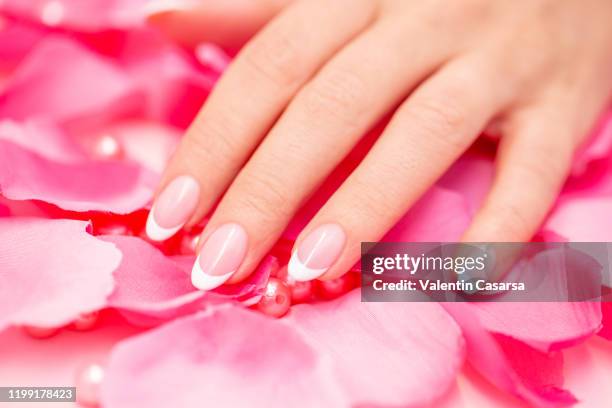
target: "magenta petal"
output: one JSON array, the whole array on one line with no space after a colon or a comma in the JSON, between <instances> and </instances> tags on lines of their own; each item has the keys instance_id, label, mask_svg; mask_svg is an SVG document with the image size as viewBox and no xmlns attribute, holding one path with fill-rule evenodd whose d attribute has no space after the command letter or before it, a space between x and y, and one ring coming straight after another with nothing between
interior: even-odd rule
<instances>
[{"instance_id":1,"label":"magenta petal","mask_svg":"<svg viewBox=\"0 0 612 408\"><path fill-rule=\"evenodd\" d=\"M602 308L602 328L598 334L604 338L608 340L612 340L612 302L602 302L601 306Z\"/></svg>"},{"instance_id":2,"label":"magenta petal","mask_svg":"<svg viewBox=\"0 0 612 408\"><path fill-rule=\"evenodd\" d=\"M504 336L492 334L485 329L470 304L448 303L443 305L460 326L467 343L467 356L469 363L489 381L498 387L526 401L536 407L561 407L573 405L576 401L573 395L562 387L562 357L559 352L552 352L546 353L532 348L516 340Z\"/></svg>"},{"instance_id":3,"label":"magenta petal","mask_svg":"<svg viewBox=\"0 0 612 408\"><path fill-rule=\"evenodd\" d=\"M65 210L80 211L105 211L121 214L129 213L142 208L149 202L152 196L156 178L153 174L134 164L117 162L93 162L68 164L51 161L7 141L0 140L0 192L6 197L13 200L41 200L55 205Z\"/></svg>"},{"instance_id":4,"label":"magenta petal","mask_svg":"<svg viewBox=\"0 0 612 408\"><path fill-rule=\"evenodd\" d=\"M8 207L7 207L2 204L0 204L0 217L6 217L10 215L10 211Z\"/></svg>"},{"instance_id":5,"label":"magenta petal","mask_svg":"<svg viewBox=\"0 0 612 408\"><path fill-rule=\"evenodd\" d=\"M26 218L0 218L0 330L11 324L24 324L45 327L54 327L68 323L82 313L94 311L105 306L107 297L113 289L112 272L120 262L121 254L113 245L100 241L86 232L89 224L81 221L63 220L46 220Z\"/></svg>"},{"instance_id":6,"label":"magenta petal","mask_svg":"<svg viewBox=\"0 0 612 408\"><path fill-rule=\"evenodd\" d=\"M102 405L116 408L142 406L150 408L174 406L234 406L265 407L346 407L371 404L379 405L410 406L428 403L443 394L453 382L463 358L463 343L458 327L439 305L433 303L413 304L363 304L359 302L359 295L356 291L341 299L327 304L296 306L288 319L278 320L270 319L261 314L230 306L183 318L121 343L112 352L102 388Z\"/></svg>"},{"instance_id":7,"label":"magenta petal","mask_svg":"<svg viewBox=\"0 0 612 408\"><path fill-rule=\"evenodd\" d=\"M205 292L196 290L191 283L190 273L195 257L191 256L174 259L167 257L156 248L139 238L127 236L102 236L102 240L114 243L124 255L121 264L114 274L115 290L108 300L108 305L127 313L132 322L144 325L154 325L166 320L193 313L211 304L230 301L256 302L262 292L270 272L264 263L247 281L237 285L227 285L213 292Z\"/></svg>"}]
</instances>

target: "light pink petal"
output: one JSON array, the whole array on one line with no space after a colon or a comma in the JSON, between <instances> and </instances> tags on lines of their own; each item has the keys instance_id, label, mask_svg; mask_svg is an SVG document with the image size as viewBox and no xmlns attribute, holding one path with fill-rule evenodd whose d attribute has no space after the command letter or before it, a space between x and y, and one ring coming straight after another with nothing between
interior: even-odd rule
<instances>
[{"instance_id":1,"label":"light pink petal","mask_svg":"<svg viewBox=\"0 0 612 408\"><path fill-rule=\"evenodd\" d=\"M30 151L49 159L62 162L72 162L83 161L86 159L84 153L69 138L60 128L50 123L38 120L30 120L23 122L16 122L12 120L0 120L0 140L8 140Z\"/></svg>"},{"instance_id":2,"label":"light pink petal","mask_svg":"<svg viewBox=\"0 0 612 408\"><path fill-rule=\"evenodd\" d=\"M59 27L87 31L99 31L103 29L118 28L128 28L142 25L144 21L144 12L143 7L149 0L30 0L26 1L16 0L3 0L0 4L0 11L52 27Z\"/></svg>"},{"instance_id":3,"label":"light pink petal","mask_svg":"<svg viewBox=\"0 0 612 408\"><path fill-rule=\"evenodd\" d=\"M331 381L324 377L327 373L318 355L294 329L258 313L235 307L224 308L177 320L145 334L120 342L111 353L101 391L101 405L116 408L140 406L151 408L175 406L180 407L194 407L204 405L214 407L311 407L338 406L342 400Z\"/></svg>"},{"instance_id":4,"label":"light pink petal","mask_svg":"<svg viewBox=\"0 0 612 408\"><path fill-rule=\"evenodd\" d=\"M305 304L294 307L287 319L290 324L303 334L304 338L321 356L330 361L332 366L331 381L341 390L352 406L363 404L390 406L417 406L430 403L445 393L453 383L458 370L463 363L464 343L459 328L438 303L361 303L359 290L355 290L335 301L312 305Z\"/></svg>"},{"instance_id":5,"label":"light pink petal","mask_svg":"<svg viewBox=\"0 0 612 408\"><path fill-rule=\"evenodd\" d=\"M494 160L490 154L486 154L478 150L471 150L461 157L446 173L437 183L438 186L458 193L462 195L469 210L470 219L480 207L490 188L494 177Z\"/></svg>"},{"instance_id":6,"label":"light pink petal","mask_svg":"<svg viewBox=\"0 0 612 408\"><path fill-rule=\"evenodd\" d=\"M49 160L7 141L0 140L0 193L11 200L41 200L55 205L63 209L74 211L105 211L121 214L129 213L144 207L151 199L155 185L156 177L138 165L119 162L91 162L72 164L59 163Z\"/></svg>"},{"instance_id":7,"label":"light pink petal","mask_svg":"<svg viewBox=\"0 0 612 408\"><path fill-rule=\"evenodd\" d=\"M111 116L120 112L131 112L137 107L137 101L128 101L135 91L129 77L112 61L97 55L70 39L54 35L46 38L38 43L31 52L21 63L12 76L0 98L0 116L17 120L32 118L39 118L54 121L65 121L102 115Z\"/></svg>"},{"instance_id":8,"label":"light pink petal","mask_svg":"<svg viewBox=\"0 0 612 408\"><path fill-rule=\"evenodd\" d=\"M72 135L77 144L84 150L90 150L101 136L111 136L121 145L123 159L136 163L158 174L162 173L169 158L178 144L182 133L179 129L168 126L162 123L149 120L125 120L123 121L114 121L107 126L101 127L94 132L88 131Z\"/></svg>"},{"instance_id":9,"label":"light pink petal","mask_svg":"<svg viewBox=\"0 0 612 408\"><path fill-rule=\"evenodd\" d=\"M520 342L504 336L492 334L484 328L470 304L454 303L447 303L443 305L461 327L467 343L467 358L471 365L489 381L498 387L526 401L536 407L560 407L573 405L576 401L572 394L562 388L563 383L562 370L562 355L558 352L545 353L532 348Z\"/></svg>"},{"instance_id":10,"label":"light pink petal","mask_svg":"<svg viewBox=\"0 0 612 408\"><path fill-rule=\"evenodd\" d=\"M532 300L532 297L520 298L521 294L502 294L494 302L476 302L470 305L484 328L488 331L505 335L528 344L535 349L545 352L575 345L596 333L601 327L602 314L598 296L601 292L601 276L600 265L598 261L584 255L581 251L570 248L550 248L525 261L506 276L509 281L522 281L528 287L534 288L530 293L543 299L553 300L561 299L557 302L520 302L524 299ZM577 302L565 301L562 299L574 299L581 295L592 301ZM567 282L574 282L569 291L567 287ZM575 282L582 284L579 288Z\"/></svg>"},{"instance_id":11,"label":"light pink petal","mask_svg":"<svg viewBox=\"0 0 612 408\"><path fill-rule=\"evenodd\" d=\"M555 350L574 345L586 339L599 331L602 317L600 304L596 302L569 302L565 303L551 302L488 302L473 304L474 312L479 318L484 328L491 332L498 333L520 340L541 351Z\"/></svg>"},{"instance_id":12,"label":"light pink petal","mask_svg":"<svg viewBox=\"0 0 612 408\"><path fill-rule=\"evenodd\" d=\"M445 242L458 240L467 227L471 218L466 200L457 192L434 186L408 212L382 240L393 242Z\"/></svg>"},{"instance_id":13,"label":"light pink petal","mask_svg":"<svg viewBox=\"0 0 612 408\"><path fill-rule=\"evenodd\" d=\"M563 197L551 213L543 228L564 236L570 241L579 242L608 242L612 241L612 201L612 195L601 195L594 192L591 194L581 196Z\"/></svg>"},{"instance_id":14,"label":"light pink petal","mask_svg":"<svg viewBox=\"0 0 612 408\"><path fill-rule=\"evenodd\" d=\"M25 324L44 327L54 327L68 323L82 313L97 310L105 306L107 297L113 289L112 271L119 265L121 254L113 245L99 240L87 233L88 223L80 221L64 220L47 220L28 218L0 218L0 329L12 324Z\"/></svg>"},{"instance_id":15,"label":"light pink petal","mask_svg":"<svg viewBox=\"0 0 612 408\"><path fill-rule=\"evenodd\" d=\"M250 278L238 285L227 285L212 292L197 291L190 282L190 271L196 257L190 256L175 260L164 255L159 250L140 238L127 236L102 236L101 239L115 244L123 254L122 263L113 275L116 283L115 290L108 300L108 306L116 308L128 313L133 322L149 325L157 324L163 321L200 310L211 304L232 301L238 301L255 304L261 295L270 272L270 263L264 262Z\"/></svg>"},{"instance_id":16,"label":"light pink petal","mask_svg":"<svg viewBox=\"0 0 612 408\"><path fill-rule=\"evenodd\" d=\"M597 161L604 159L608 159L612 150L612 111L609 111L601 117L591 136L576 156L573 164L572 173L576 177L584 174L588 170L588 166Z\"/></svg>"},{"instance_id":17,"label":"light pink petal","mask_svg":"<svg viewBox=\"0 0 612 408\"><path fill-rule=\"evenodd\" d=\"M277 321L260 314L234 307L227 307L177 320L145 334L122 342L112 352L102 390L102 404L114 408L145 406L151 408L173 406L198 406L204 403L211 406L292 407L332 406L336 407L367 406L412 406L426 404L443 394L453 382L463 357L463 343L457 326L438 304L360 304L357 291L343 298L327 304L295 307L288 319Z\"/></svg>"}]
</instances>

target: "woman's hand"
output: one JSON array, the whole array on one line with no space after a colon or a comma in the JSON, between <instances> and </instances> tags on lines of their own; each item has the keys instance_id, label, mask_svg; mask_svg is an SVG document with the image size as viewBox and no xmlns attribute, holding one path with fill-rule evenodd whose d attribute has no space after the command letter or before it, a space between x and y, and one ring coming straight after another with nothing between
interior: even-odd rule
<instances>
[{"instance_id":1,"label":"woman's hand","mask_svg":"<svg viewBox=\"0 0 612 408\"><path fill-rule=\"evenodd\" d=\"M288 272L297 280L338 278L359 259L361 241L378 241L408 209L474 141L493 119L501 127L497 174L489 196L463 238L468 241L528 241L546 215L568 173L574 151L608 101L612 87L612 3L608 0L420 1L398 0L281 0L228 2L203 0L155 9L149 20L188 44L212 39L230 47L246 40L252 31L266 25L246 44L215 88L183 140L165 172L146 228L152 239L165 240L184 225L196 224L219 202L201 236L201 250L191 278L196 287L209 290L226 282L237 282L249 275L276 241L294 214L362 136L389 112L394 112L390 121L366 157L305 228L296 243Z\"/></svg>"}]
</instances>

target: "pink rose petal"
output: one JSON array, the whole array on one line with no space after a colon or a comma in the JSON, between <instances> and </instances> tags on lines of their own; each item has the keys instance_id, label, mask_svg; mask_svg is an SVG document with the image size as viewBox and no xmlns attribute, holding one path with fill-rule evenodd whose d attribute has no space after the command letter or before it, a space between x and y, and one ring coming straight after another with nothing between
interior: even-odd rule
<instances>
[{"instance_id":1,"label":"pink rose petal","mask_svg":"<svg viewBox=\"0 0 612 408\"><path fill-rule=\"evenodd\" d=\"M612 302L602 302L601 306L602 310L602 328L598 334L602 337L608 340L612 340Z\"/></svg>"},{"instance_id":2,"label":"pink rose petal","mask_svg":"<svg viewBox=\"0 0 612 408\"><path fill-rule=\"evenodd\" d=\"M39 41L43 38L46 33L45 29L9 19L4 19L0 14L0 73L3 71L11 71L34 46ZM3 88L0 84L0 90Z\"/></svg>"},{"instance_id":3,"label":"pink rose petal","mask_svg":"<svg viewBox=\"0 0 612 408\"><path fill-rule=\"evenodd\" d=\"M10 79L4 91L0 96L0 116L17 120L25 120L31 118L47 119L53 121L65 121L103 114L110 116L119 112L130 112L137 108L136 101L128 104L127 100L135 91L128 76L115 64L109 59L97 55L70 39L55 35L47 37L38 43L32 51L21 63Z\"/></svg>"},{"instance_id":4,"label":"pink rose petal","mask_svg":"<svg viewBox=\"0 0 612 408\"><path fill-rule=\"evenodd\" d=\"M312 305L305 304L294 307L287 319L290 324L303 334L305 340L314 347L318 355L332 361L332 384L341 389L351 406L366 404L390 406L416 406L430 403L445 393L453 383L455 377L463 362L464 352L464 343L458 327L438 303L361 303L359 290L355 290L335 301Z\"/></svg>"},{"instance_id":5,"label":"pink rose petal","mask_svg":"<svg viewBox=\"0 0 612 408\"><path fill-rule=\"evenodd\" d=\"M589 165L596 161L604 159L608 159L612 150L612 111L608 111L601 117L592 134L583 147L578 152L575 157L571 173L575 176L583 175L588 169Z\"/></svg>"},{"instance_id":6,"label":"pink rose petal","mask_svg":"<svg viewBox=\"0 0 612 408\"><path fill-rule=\"evenodd\" d=\"M203 401L212 406L291 407L380 405L413 406L429 403L444 393L452 384L463 357L463 343L458 328L440 306L434 303L412 304L361 304L357 291L329 304L296 306L287 319L278 321L257 313L230 306L177 320L145 334L122 342L112 352L102 388L102 405L117 408L139 406L151 408L173 406L199 406Z\"/></svg>"},{"instance_id":7,"label":"pink rose petal","mask_svg":"<svg viewBox=\"0 0 612 408\"><path fill-rule=\"evenodd\" d=\"M144 207L151 199L155 185L155 176L137 165L118 162L95 162L68 164L51 161L7 141L0 140L0 193L11 200L41 200L55 205L63 209L74 211L87 211L94 210L125 214Z\"/></svg>"},{"instance_id":8,"label":"pink rose petal","mask_svg":"<svg viewBox=\"0 0 612 408\"><path fill-rule=\"evenodd\" d=\"M458 240L469 224L470 218L468 204L463 197L457 192L434 186L408 212L387 234L383 240L393 242L446 242Z\"/></svg>"},{"instance_id":9,"label":"pink rose petal","mask_svg":"<svg viewBox=\"0 0 612 408\"><path fill-rule=\"evenodd\" d=\"M265 262L246 281L236 285L227 285L212 292L197 291L191 283L190 273L195 257L189 256L179 260L172 259L162 254L159 250L140 238L127 236L101 236L102 240L115 244L124 255L121 264L114 274L116 285L115 290L108 300L108 306L117 308L128 314L132 321L144 325L152 325L201 310L211 304L234 300L249 303L256 302L261 295L270 272L269 264Z\"/></svg>"},{"instance_id":10,"label":"pink rose petal","mask_svg":"<svg viewBox=\"0 0 612 408\"><path fill-rule=\"evenodd\" d=\"M121 342L114 348L110 356L101 390L101 402L103 406L118 408L140 406L151 408L175 406L191 407L204 405L218 407L301 407L339 406L341 398L334 389L335 385L323 378L325 370L316 353L295 330L261 314L235 307L225 307L220 309L176 320L159 328Z\"/></svg>"},{"instance_id":11,"label":"pink rose petal","mask_svg":"<svg viewBox=\"0 0 612 408\"><path fill-rule=\"evenodd\" d=\"M543 300L573 299L577 296L588 296L587 301L579 302L564 301L521 302L521 293L503 294L498 297L498 301L488 302L478 302L470 304L474 314L478 317L483 327L490 332L497 333L519 340L543 352L569 347L587 339L600 330L602 317L600 304L601 284L600 262L584 255L581 251L568 248L555 247L540 252L509 273L506 278L510 281L522 281L528 287L535 288L531 291L531 296L540 296ZM568 282L573 282L570 291L567 287ZM504 297L508 297L508 301L504 301ZM548 270L542 276L542 271ZM551 292L558 289L557 293ZM578 287L578 281L582 286Z\"/></svg>"},{"instance_id":12,"label":"pink rose petal","mask_svg":"<svg viewBox=\"0 0 612 408\"><path fill-rule=\"evenodd\" d=\"M479 318L484 328L491 332L498 333L520 340L534 348L544 352L574 345L597 333L601 327L601 308L598 302L569 302L565 303L549 302L488 302L472 304L475 313Z\"/></svg>"},{"instance_id":13,"label":"pink rose petal","mask_svg":"<svg viewBox=\"0 0 612 408\"><path fill-rule=\"evenodd\" d=\"M87 233L88 223L80 221L64 220L46 220L16 217L18 218L0 218L0 330L12 324L24 324L45 327L59 326L68 323L82 313L94 311L105 306L107 297L113 289L112 271L119 265L121 254L113 245L101 241Z\"/></svg>"},{"instance_id":14,"label":"pink rose petal","mask_svg":"<svg viewBox=\"0 0 612 408\"><path fill-rule=\"evenodd\" d=\"M82 161L86 159L83 152L76 146L60 128L52 124L43 121L31 120L22 123L9 120L0 120L0 140L8 140L30 151L38 154L46 158L62 162L71 162Z\"/></svg>"},{"instance_id":15,"label":"pink rose petal","mask_svg":"<svg viewBox=\"0 0 612 408\"><path fill-rule=\"evenodd\" d=\"M553 231L558 234L565 236L569 241L582 242L608 242L612 241L612 208L612 195L601 195L594 193L587 195L562 198L554 209L550 215L543 228Z\"/></svg>"},{"instance_id":16,"label":"pink rose petal","mask_svg":"<svg viewBox=\"0 0 612 408\"><path fill-rule=\"evenodd\" d=\"M489 381L498 387L526 401L536 407L560 407L573 405L576 401L572 394L562 388L562 365L561 356L558 352L546 353L531 348L518 341L488 332L482 325L471 304L453 303L445 303L444 308L450 313L460 326L467 343L467 354L469 363Z\"/></svg>"},{"instance_id":17,"label":"pink rose petal","mask_svg":"<svg viewBox=\"0 0 612 408\"><path fill-rule=\"evenodd\" d=\"M130 33L126 38L117 57L118 62L124 70L126 74L130 75L132 83L145 97L145 103L142 107L144 116L150 119L163 121L168 124L183 127L188 126L200 109L209 92L220 75L220 71L213 67L200 67L194 56L171 42L157 31L136 31Z\"/></svg>"},{"instance_id":18,"label":"pink rose petal","mask_svg":"<svg viewBox=\"0 0 612 408\"><path fill-rule=\"evenodd\" d=\"M86 31L96 31L113 28L126 28L143 25L144 19L144 6L149 0L30 0L26 1L16 0L3 0L0 4L0 10L9 14L34 21L52 27L62 27Z\"/></svg>"}]
</instances>

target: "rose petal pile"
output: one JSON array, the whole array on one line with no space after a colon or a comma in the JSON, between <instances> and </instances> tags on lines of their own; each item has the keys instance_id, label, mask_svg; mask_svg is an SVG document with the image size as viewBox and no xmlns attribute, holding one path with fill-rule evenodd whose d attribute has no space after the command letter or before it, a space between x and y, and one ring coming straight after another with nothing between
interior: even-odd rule
<instances>
[{"instance_id":1,"label":"rose petal pile","mask_svg":"<svg viewBox=\"0 0 612 408\"><path fill-rule=\"evenodd\" d=\"M277 247L248 281L209 293L193 290L188 277L196 231L185 233L160 246L147 241L143 233L144 220L159 174L182 133L230 59L215 44L202 44L194 50L184 50L144 23L143 0L6 0L0 3L0 330L15 324L56 328L87 314L107 307L121 311L130 323L154 328L114 346L100 394L103 407L136 407L199 406L202 400L218 406L420 406L437 400L451 387L464 361L469 361L489 382L537 407L567 406L577 402L570 390L563 389L563 351L598 333L612 339L612 308L607 304L553 304L549 303L499 304L363 304L355 290L333 300L295 305L286 317L276 320L249 308L263 295L269 275L278 273L298 232L359 161L375 133L364 139L293 221ZM576 159L573 172L540 234L544 238L584 241L612 241L612 114L607 113ZM485 195L493 177L493 154L489 146L474 146L391 230L386 239L397 241L451 241L459 238Z\"/></svg>"}]
</instances>

